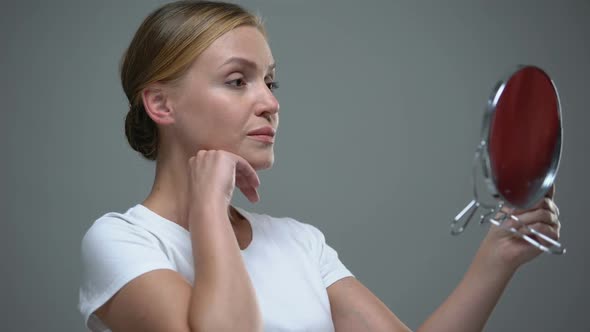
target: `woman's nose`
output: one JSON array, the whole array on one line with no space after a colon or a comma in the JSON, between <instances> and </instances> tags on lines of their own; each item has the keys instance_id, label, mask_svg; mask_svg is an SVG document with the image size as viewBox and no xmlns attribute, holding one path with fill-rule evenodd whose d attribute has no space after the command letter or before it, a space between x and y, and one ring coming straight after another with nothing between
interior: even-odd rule
<instances>
[{"instance_id":1,"label":"woman's nose","mask_svg":"<svg viewBox=\"0 0 590 332\"><path fill-rule=\"evenodd\" d=\"M278 113L280 106L278 101L274 94L265 83L258 95L257 115L265 113L273 114Z\"/></svg>"}]
</instances>

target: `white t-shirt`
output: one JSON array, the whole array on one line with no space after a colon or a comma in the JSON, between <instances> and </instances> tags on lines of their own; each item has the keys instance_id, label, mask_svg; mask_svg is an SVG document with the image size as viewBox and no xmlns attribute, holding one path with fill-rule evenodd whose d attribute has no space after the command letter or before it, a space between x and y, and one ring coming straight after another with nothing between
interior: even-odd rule
<instances>
[{"instance_id":1,"label":"white t-shirt","mask_svg":"<svg viewBox=\"0 0 590 332\"><path fill-rule=\"evenodd\" d=\"M236 208L252 225L252 241L246 249L241 251L248 273L254 286L264 322L264 331L334 331L326 288L339 279L354 275L340 262L336 251L326 244L324 236L316 227L290 218L276 218L267 215L252 213ZM157 269L170 269L178 272L192 285L194 281L194 269L190 234L185 228L160 216L139 203L124 213L108 213L96 220L84 236L81 248L83 272L79 296L79 309L88 328L93 331L110 331L93 312L107 301L128 282L144 273Z\"/></svg>"}]
</instances>

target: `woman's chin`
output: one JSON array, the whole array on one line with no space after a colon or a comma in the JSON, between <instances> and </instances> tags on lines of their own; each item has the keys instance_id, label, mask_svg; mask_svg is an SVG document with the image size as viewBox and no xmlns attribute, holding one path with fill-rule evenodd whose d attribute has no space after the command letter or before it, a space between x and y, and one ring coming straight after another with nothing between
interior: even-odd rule
<instances>
[{"instance_id":1,"label":"woman's chin","mask_svg":"<svg viewBox=\"0 0 590 332\"><path fill-rule=\"evenodd\" d=\"M251 158L247 158L248 161L253 168L258 171L258 170L262 170L269 169L273 166L274 162L274 154L271 154L267 156L259 156L261 157L255 156L257 157L253 156Z\"/></svg>"}]
</instances>

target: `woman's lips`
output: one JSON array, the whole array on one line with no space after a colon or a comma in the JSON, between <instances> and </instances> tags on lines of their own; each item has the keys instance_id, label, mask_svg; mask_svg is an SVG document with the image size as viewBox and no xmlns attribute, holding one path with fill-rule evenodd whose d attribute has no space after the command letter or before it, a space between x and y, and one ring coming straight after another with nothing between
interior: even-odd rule
<instances>
[{"instance_id":1,"label":"woman's lips","mask_svg":"<svg viewBox=\"0 0 590 332\"><path fill-rule=\"evenodd\" d=\"M248 132L248 135L262 135L275 136L276 132L274 128L270 126L265 126Z\"/></svg>"},{"instance_id":2,"label":"woman's lips","mask_svg":"<svg viewBox=\"0 0 590 332\"><path fill-rule=\"evenodd\" d=\"M250 137L253 139L264 142L269 143L274 143L274 137L269 135L248 135L248 137Z\"/></svg>"},{"instance_id":3,"label":"woman's lips","mask_svg":"<svg viewBox=\"0 0 590 332\"><path fill-rule=\"evenodd\" d=\"M248 133L248 137L250 137L256 140L267 143L274 143L274 138L276 134L276 131L273 127L269 126L263 126L251 131Z\"/></svg>"}]
</instances>

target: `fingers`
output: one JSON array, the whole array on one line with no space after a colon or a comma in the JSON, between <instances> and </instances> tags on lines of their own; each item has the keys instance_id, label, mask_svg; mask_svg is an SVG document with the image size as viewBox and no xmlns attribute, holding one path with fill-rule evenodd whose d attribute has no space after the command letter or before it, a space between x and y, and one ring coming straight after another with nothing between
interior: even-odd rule
<instances>
[{"instance_id":1,"label":"fingers","mask_svg":"<svg viewBox=\"0 0 590 332\"><path fill-rule=\"evenodd\" d=\"M248 200L254 203L258 202L260 198L257 189L260 184L259 178L256 172L249 162L243 158L239 156L234 154L233 156L236 163L236 185L242 192Z\"/></svg>"},{"instance_id":2,"label":"fingers","mask_svg":"<svg viewBox=\"0 0 590 332\"><path fill-rule=\"evenodd\" d=\"M515 214L522 223L526 225L531 225L535 223L541 223L546 224L552 226L557 226L559 223L557 214L547 209L539 209L531 211L520 214Z\"/></svg>"},{"instance_id":3,"label":"fingers","mask_svg":"<svg viewBox=\"0 0 590 332\"><path fill-rule=\"evenodd\" d=\"M551 199L547 198L539 203L537 209L522 211L515 211L504 206L501 211L508 216L513 214L519 221L509 218L503 222L503 226L507 228L514 227L517 229L521 228L523 225L530 226L537 224L543 224L554 228L559 233L561 226L559 219L559 209ZM496 218L503 217L500 213Z\"/></svg>"},{"instance_id":4,"label":"fingers","mask_svg":"<svg viewBox=\"0 0 590 332\"><path fill-rule=\"evenodd\" d=\"M189 158L190 173L196 187L200 187L206 193L218 192L223 194L225 200L230 200L235 186L238 187L246 197L250 201L254 203L259 201L259 196L257 191L260 181L256 172L247 160L237 155L227 151L221 150L199 150L195 156Z\"/></svg>"},{"instance_id":5,"label":"fingers","mask_svg":"<svg viewBox=\"0 0 590 332\"><path fill-rule=\"evenodd\" d=\"M548 210L542 209L533 211L518 216L518 221L511 220L511 226L516 228L519 232L530 236L543 245L547 247L554 245L542 237L545 236L555 241L559 241L561 225L556 215ZM535 233L532 229L542 234L541 235Z\"/></svg>"},{"instance_id":6,"label":"fingers","mask_svg":"<svg viewBox=\"0 0 590 332\"><path fill-rule=\"evenodd\" d=\"M545 209L550 211L558 216L559 216L559 209L558 207L552 199L548 197L545 197L534 206L528 209L522 210L513 210L512 213L516 215L519 215L540 209ZM503 212L507 212L504 209L503 210Z\"/></svg>"},{"instance_id":7,"label":"fingers","mask_svg":"<svg viewBox=\"0 0 590 332\"><path fill-rule=\"evenodd\" d=\"M535 233L535 231L555 241L559 240L560 234L559 227L552 227L546 224L540 223L536 223L528 227L523 233L528 235L532 237L544 246L549 247L554 244L544 239L541 235Z\"/></svg>"},{"instance_id":8,"label":"fingers","mask_svg":"<svg viewBox=\"0 0 590 332\"><path fill-rule=\"evenodd\" d=\"M255 203L259 201L260 199L259 195L256 189L255 189L251 187L238 187L250 202Z\"/></svg>"},{"instance_id":9,"label":"fingers","mask_svg":"<svg viewBox=\"0 0 590 332\"><path fill-rule=\"evenodd\" d=\"M553 198L555 194L555 184L553 184L546 194L545 196L549 198Z\"/></svg>"},{"instance_id":10,"label":"fingers","mask_svg":"<svg viewBox=\"0 0 590 332\"><path fill-rule=\"evenodd\" d=\"M504 206L494 218L499 222L499 227L509 230L515 231L524 235L527 235L545 247L550 248L555 246L560 237L561 224L559 220L559 216L560 212L558 207L555 203L552 198L555 192L555 186L552 186L547 193L547 195L534 206L526 210L517 210L510 207Z\"/></svg>"},{"instance_id":11,"label":"fingers","mask_svg":"<svg viewBox=\"0 0 590 332\"><path fill-rule=\"evenodd\" d=\"M237 155L233 155L236 161L236 175L239 175L241 179L243 179L250 185L256 188L260 185L260 181L258 176L256 172L249 162L243 158Z\"/></svg>"},{"instance_id":12,"label":"fingers","mask_svg":"<svg viewBox=\"0 0 590 332\"><path fill-rule=\"evenodd\" d=\"M554 213L559 217L560 213L559 208L555 202L554 203L553 199L549 199L549 204L551 205L550 210Z\"/></svg>"}]
</instances>

